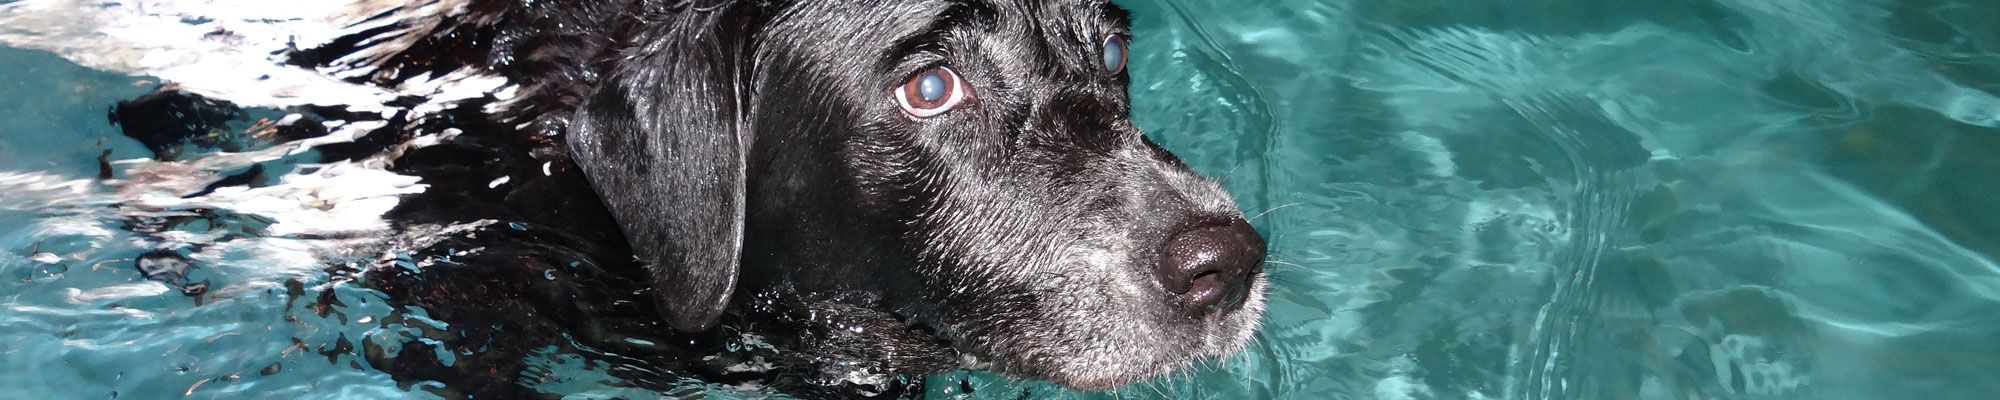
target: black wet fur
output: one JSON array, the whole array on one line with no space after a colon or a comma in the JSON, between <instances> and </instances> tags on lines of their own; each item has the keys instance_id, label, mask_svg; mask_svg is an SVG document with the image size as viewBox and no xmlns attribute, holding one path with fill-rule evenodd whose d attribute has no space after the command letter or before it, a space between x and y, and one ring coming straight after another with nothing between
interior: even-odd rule
<instances>
[{"instance_id":1,"label":"black wet fur","mask_svg":"<svg viewBox=\"0 0 2000 400\"><path fill-rule=\"evenodd\" d=\"M407 197L387 216L405 241L424 245L393 250L434 265L411 270L393 260L332 270L460 329L425 334L461 356L449 367L414 337L394 356L364 344L326 347L329 354L357 354L406 385L439 381L438 394L479 398L554 397L531 388L542 371L531 359L546 347L612 363L614 376L662 390L691 382L756 383L802 397L918 396L925 376L955 370L968 355L1005 374L1095 390L1150 377L1239 349L1261 312L1261 264L1233 274L1253 300L1209 309L1181 305L1152 281L1161 243L1179 233L1205 227L1247 227L1225 194L1132 127L1123 71L1104 71L1092 49L1106 35L1130 35L1122 9L1093 2L946 1L855 2L606 0L470 0L467 13L450 15L409 48L396 50L357 83L390 85L471 67L504 76L521 87L514 99L475 98L430 115L356 113L329 107L300 108L310 126L333 120L388 122L355 141L316 147L322 163L379 156L418 135L456 129L458 136L397 155L389 170L419 177L430 189ZM924 122L901 113L886 94L917 70L947 64L978 85L964 109ZM329 67L395 31L384 27L287 54L296 66ZM862 367L869 373L915 378L883 385L829 384L831 373ZM189 122L113 112L119 124L216 126L204 116ZM193 128L133 136L147 143L186 143L200 133ZM1261 259L1262 239L1249 231L1246 245ZM468 231L434 233L441 226L466 226L493 220ZM229 111L206 100L168 103ZM746 336L769 341L771 348L745 348ZM730 369L762 361L770 370ZM219 181L206 190L253 182Z\"/></svg>"}]
</instances>

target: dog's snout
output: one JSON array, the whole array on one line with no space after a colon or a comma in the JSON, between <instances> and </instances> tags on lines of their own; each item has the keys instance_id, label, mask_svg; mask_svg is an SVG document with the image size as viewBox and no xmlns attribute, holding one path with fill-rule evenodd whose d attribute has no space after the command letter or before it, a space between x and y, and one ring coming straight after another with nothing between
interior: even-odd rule
<instances>
[{"instance_id":1,"label":"dog's snout","mask_svg":"<svg viewBox=\"0 0 2000 400\"><path fill-rule=\"evenodd\" d=\"M1244 219L1234 218L1229 224L1204 226L1176 233L1169 238L1162 249L1160 262L1156 267L1156 277L1172 298L1192 315L1197 316L1234 309L1242 303L1253 275L1257 272L1265 255L1265 241Z\"/></svg>"}]
</instances>

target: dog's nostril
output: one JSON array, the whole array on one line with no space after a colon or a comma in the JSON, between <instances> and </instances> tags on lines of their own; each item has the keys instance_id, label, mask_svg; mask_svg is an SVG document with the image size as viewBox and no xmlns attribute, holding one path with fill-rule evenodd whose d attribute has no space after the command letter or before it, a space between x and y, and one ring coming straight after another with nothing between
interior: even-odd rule
<instances>
[{"instance_id":1,"label":"dog's nostril","mask_svg":"<svg viewBox=\"0 0 2000 400\"><path fill-rule=\"evenodd\" d=\"M1156 277L1177 301L1196 314L1206 314L1215 310L1233 309L1244 300L1251 279L1265 254L1265 244L1261 236L1244 220L1237 218L1227 225L1202 227L1178 233L1170 237L1162 249L1162 257L1156 269Z\"/></svg>"}]
</instances>

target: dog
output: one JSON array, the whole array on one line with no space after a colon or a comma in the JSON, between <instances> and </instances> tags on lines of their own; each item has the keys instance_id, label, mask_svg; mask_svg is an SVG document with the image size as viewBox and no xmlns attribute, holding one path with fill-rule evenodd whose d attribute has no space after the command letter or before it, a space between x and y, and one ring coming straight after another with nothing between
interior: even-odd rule
<instances>
[{"instance_id":1,"label":"dog","mask_svg":"<svg viewBox=\"0 0 2000 400\"><path fill-rule=\"evenodd\" d=\"M429 0L400 6L363 20L377 25L319 46L285 51L289 64L346 74L351 82L395 88L427 77L472 73L504 77L509 88L434 111L338 116L342 121L371 120L383 126L350 142L317 147L324 160L393 159L391 171L421 177L428 186L388 212L402 258L330 268L450 325L395 351L363 349L370 364L407 382L440 381L448 391L482 398L527 393L540 368L523 361L551 345L619 362L657 366L628 379L659 382L794 382L789 392L836 397L884 394L884 377L928 375L970 367L1080 389L1107 389L1160 376L1241 351L1259 326L1269 285L1263 274L1265 243L1218 184L1195 173L1133 125L1125 61L1133 39L1127 12L1107 1L969 0L689 0ZM428 146L405 146L416 131L457 133ZM478 348L454 361L433 354Z\"/></svg>"}]
</instances>

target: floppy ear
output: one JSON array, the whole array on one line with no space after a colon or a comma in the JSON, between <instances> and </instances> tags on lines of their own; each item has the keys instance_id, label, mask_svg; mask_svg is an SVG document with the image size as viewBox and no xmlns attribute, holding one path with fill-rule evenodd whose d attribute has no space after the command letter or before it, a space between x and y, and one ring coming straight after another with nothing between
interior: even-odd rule
<instances>
[{"instance_id":1,"label":"floppy ear","mask_svg":"<svg viewBox=\"0 0 2000 400\"><path fill-rule=\"evenodd\" d=\"M612 68L580 106L566 142L573 157L618 222L638 258L650 272L651 287L667 319L678 331L697 332L712 326L728 302L738 276L745 208L745 161L751 135L743 112L748 51L746 19L733 10L680 10L648 22L632 48L611 62Z\"/></svg>"}]
</instances>

